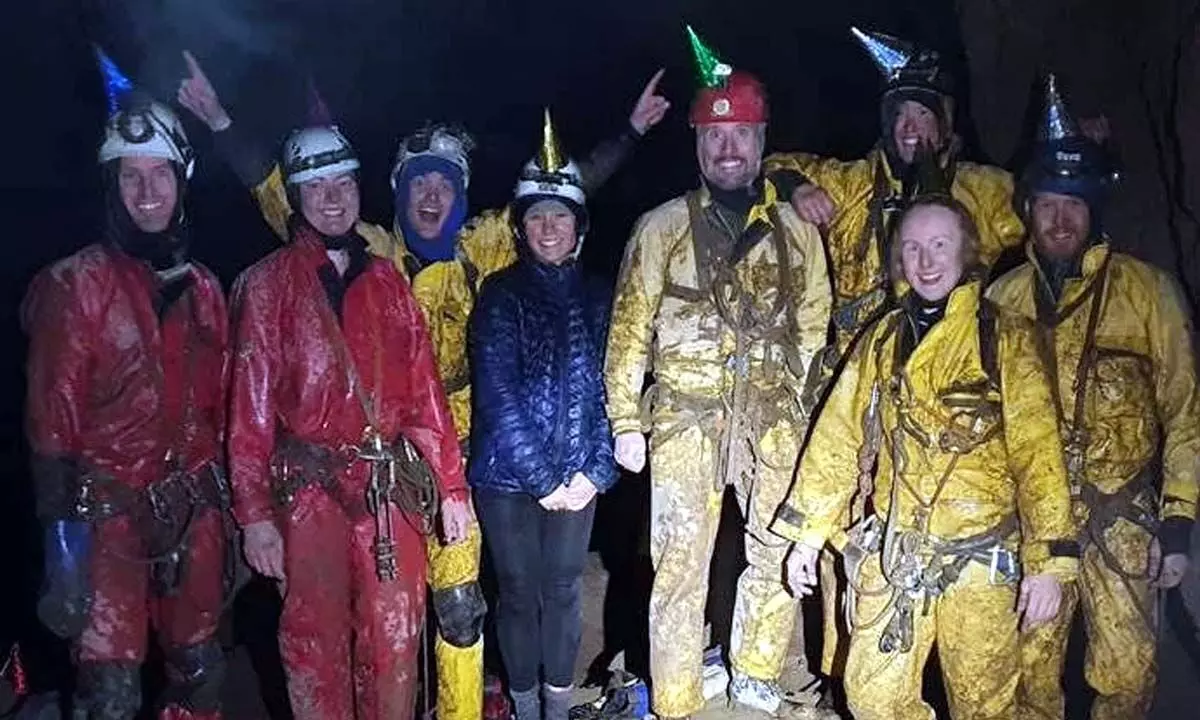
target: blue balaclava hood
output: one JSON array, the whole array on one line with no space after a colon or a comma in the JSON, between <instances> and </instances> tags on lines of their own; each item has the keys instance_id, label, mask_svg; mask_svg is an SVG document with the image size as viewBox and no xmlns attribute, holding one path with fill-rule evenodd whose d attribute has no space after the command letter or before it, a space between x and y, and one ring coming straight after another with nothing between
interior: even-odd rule
<instances>
[{"instance_id":1,"label":"blue balaclava hood","mask_svg":"<svg viewBox=\"0 0 1200 720\"><path fill-rule=\"evenodd\" d=\"M444 158L433 155L419 155L404 163L394 179L394 202L395 222L403 234L404 241L408 248L423 264L452 260L455 256L455 238L466 220L468 205L462 169L457 165ZM441 173L455 188L455 198L438 237L432 240L427 240L418 235L408 219L409 199L409 186L412 179L435 171Z\"/></svg>"}]
</instances>

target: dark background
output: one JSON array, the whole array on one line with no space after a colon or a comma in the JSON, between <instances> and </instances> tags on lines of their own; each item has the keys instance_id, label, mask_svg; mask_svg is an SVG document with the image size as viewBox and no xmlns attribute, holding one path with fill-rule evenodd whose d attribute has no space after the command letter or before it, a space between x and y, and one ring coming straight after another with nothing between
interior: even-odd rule
<instances>
[{"instance_id":1,"label":"dark background","mask_svg":"<svg viewBox=\"0 0 1200 720\"><path fill-rule=\"evenodd\" d=\"M639 214L694 185L697 176L686 110L696 82L682 26L687 21L733 66L756 73L771 91L770 149L798 148L850 157L866 152L878 135L877 70L846 33L850 23L890 32L938 48L959 82L959 114L972 105L954 0L837 0L830 2L743 0L610 0L603 2L440 0L374 2L314 0L9 0L0 12L0 215L3 259L0 264L0 427L4 428L0 460L0 639L19 637L27 648L35 681L61 658L61 648L46 642L31 612L40 559L27 483L21 425L24 350L17 306L35 270L98 239L99 176L94 160L105 111L102 90L89 43L100 42L137 85L171 101L185 68L179 51L188 47L198 56L236 121L272 145L304 119L304 83L310 74L363 161L364 217L389 227L391 199L387 180L397 140L428 119L458 121L476 136L470 199L473 213L507 203L518 169L535 149L543 104L551 107L568 151L578 156L620 129L643 83L660 65L668 68L661 89L674 105L665 122L644 138L628 165L591 201L593 228L584 257L595 272L612 274L632 222ZM196 255L229 283L240 270L273 248L274 240L245 192L213 152L207 130L180 111L200 159L187 197ZM979 157L973 126L959 117L969 156Z\"/></svg>"},{"instance_id":2,"label":"dark background","mask_svg":"<svg viewBox=\"0 0 1200 720\"><path fill-rule=\"evenodd\" d=\"M851 155L866 151L877 135L877 71L846 34L849 23L888 29L940 47L957 67L961 53L950 2L849 1L832 3L690 0L621 0L587 3L463 0L378 2L309 0L132 0L82 3L65 0L40 0L34 3L6 3L4 53L15 52L4 73L5 138L0 186L4 223L0 372L0 422L5 431L3 452L5 533L6 601L17 605L3 617L26 629L37 554L30 537L21 424L24 352L17 307L35 270L98 239L99 174L94 160L106 108L90 42L100 43L136 84L171 102L185 69L180 50L190 48L202 63L236 121L273 146L305 117L305 79L311 74L335 117L357 149L363 164L364 217L390 227L389 175L397 141L428 119L459 121L476 136L470 197L472 212L506 204L520 166L537 147L542 105L550 105L568 152L580 155L621 128L644 82L661 66L668 68L661 89L675 104L665 121L641 142L633 158L592 202L593 229L584 255L595 272L612 273L635 216L695 184L697 175L686 111L696 82L682 25L688 21L731 64L758 74L771 91L771 147L802 147ZM194 254L229 283L238 272L273 248L274 240L242 187L213 151L207 130L179 109L200 159L186 199L194 230Z\"/></svg>"}]
</instances>

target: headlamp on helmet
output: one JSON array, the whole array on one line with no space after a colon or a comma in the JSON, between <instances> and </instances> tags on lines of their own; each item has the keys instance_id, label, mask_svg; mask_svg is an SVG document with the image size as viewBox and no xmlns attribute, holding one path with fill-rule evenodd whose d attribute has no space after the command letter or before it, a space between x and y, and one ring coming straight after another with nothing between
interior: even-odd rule
<instances>
[{"instance_id":1,"label":"headlamp on helmet","mask_svg":"<svg viewBox=\"0 0 1200 720\"><path fill-rule=\"evenodd\" d=\"M402 140L399 147L391 175L392 188L396 191L396 183L406 164L417 157L429 156L443 159L455 166L461 171L464 191L469 185L470 174L469 153L476 147L473 139L464 129L444 124L428 125Z\"/></svg>"},{"instance_id":2,"label":"headlamp on helmet","mask_svg":"<svg viewBox=\"0 0 1200 720\"><path fill-rule=\"evenodd\" d=\"M541 200L558 200L572 210L576 217L576 232L581 237L587 232L588 218L586 207L586 196L583 186L581 173L577 164L562 153L548 108L544 113L542 144L537 155L526 163L520 175L514 194L512 221L519 235L523 235L521 224L526 210Z\"/></svg>"},{"instance_id":3,"label":"headlamp on helmet","mask_svg":"<svg viewBox=\"0 0 1200 720\"><path fill-rule=\"evenodd\" d=\"M105 126L104 138L98 152L98 161L102 164L124 157L149 157L162 158L177 164L181 169L185 179L190 179L194 170L195 156L179 118L165 105L136 90L132 82L99 47L93 47L104 83L110 114Z\"/></svg>"},{"instance_id":4,"label":"headlamp on helmet","mask_svg":"<svg viewBox=\"0 0 1200 720\"><path fill-rule=\"evenodd\" d=\"M283 171L288 185L299 185L323 177L329 177L358 170L360 165L352 146L336 127L324 126L303 128L292 133L284 144L283 153Z\"/></svg>"}]
</instances>

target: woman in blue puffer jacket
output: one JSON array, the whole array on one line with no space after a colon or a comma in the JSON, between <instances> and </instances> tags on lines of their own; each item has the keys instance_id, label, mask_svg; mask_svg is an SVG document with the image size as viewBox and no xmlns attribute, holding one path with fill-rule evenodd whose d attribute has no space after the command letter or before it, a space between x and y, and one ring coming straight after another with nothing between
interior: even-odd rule
<instances>
[{"instance_id":1,"label":"woman in blue puffer jacket","mask_svg":"<svg viewBox=\"0 0 1200 720\"><path fill-rule=\"evenodd\" d=\"M469 338L474 410L469 475L484 536L498 579L497 633L518 720L567 720L575 661L581 634L580 588L597 495L616 482L610 427L605 413L602 368L609 307L608 292L585 280L576 260L588 221L576 163L561 159L548 118L542 152L524 168L511 209L518 243L518 262L487 279L472 314Z\"/></svg>"}]
</instances>

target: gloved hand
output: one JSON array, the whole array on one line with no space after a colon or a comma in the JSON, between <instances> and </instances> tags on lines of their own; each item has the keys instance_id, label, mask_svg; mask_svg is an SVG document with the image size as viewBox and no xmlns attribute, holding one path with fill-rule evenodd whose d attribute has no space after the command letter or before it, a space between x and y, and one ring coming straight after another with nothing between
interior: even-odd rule
<instances>
[{"instance_id":1,"label":"gloved hand","mask_svg":"<svg viewBox=\"0 0 1200 720\"><path fill-rule=\"evenodd\" d=\"M1187 571L1190 562L1187 553L1174 553L1166 556L1163 561L1161 571L1155 581L1155 586L1164 589L1170 589L1179 585Z\"/></svg>"},{"instance_id":2,"label":"gloved hand","mask_svg":"<svg viewBox=\"0 0 1200 720\"><path fill-rule=\"evenodd\" d=\"M443 499L441 503L443 538L447 545L455 545L464 541L467 537L474 518L469 502L461 498L455 497L448 497Z\"/></svg>"},{"instance_id":3,"label":"gloved hand","mask_svg":"<svg viewBox=\"0 0 1200 720\"><path fill-rule=\"evenodd\" d=\"M646 459L646 441L641 432L625 432L615 437L614 457L618 464L633 473L639 473L645 467Z\"/></svg>"},{"instance_id":4,"label":"gloved hand","mask_svg":"<svg viewBox=\"0 0 1200 720\"><path fill-rule=\"evenodd\" d=\"M792 546L786 559L786 572L789 590L795 595L801 597L811 595L818 582L817 566L821 549L812 547L803 543L797 543Z\"/></svg>"},{"instance_id":5,"label":"gloved hand","mask_svg":"<svg viewBox=\"0 0 1200 720\"><path fill-rule=\"evenodd\" d=\"M74 520L58 520L46 527L44 535L45 575L37 606L38 617L46 627L61 638L72 639L80 636L87 624L91 600L89 582L92 530L90 523Z\"/></svg>"}]
</instances>

